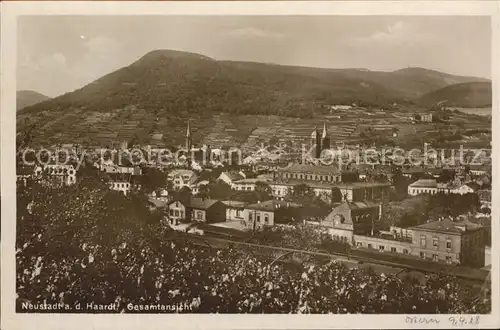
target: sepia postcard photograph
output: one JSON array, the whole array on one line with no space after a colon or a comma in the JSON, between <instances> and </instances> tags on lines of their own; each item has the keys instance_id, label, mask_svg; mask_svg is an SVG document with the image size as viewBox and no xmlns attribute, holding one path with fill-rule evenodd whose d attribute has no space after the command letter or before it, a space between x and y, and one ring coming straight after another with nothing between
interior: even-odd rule
<instances>
[{"instance_id":1,"label":"sepia postcard photograph","mask_svg":"<svg viewBox=\"0 0 500 330\"><path fill-rule=\"evenodd\" d=\"M358 1L340 2L16 2L1 3L1 215L2 329L169 329L486 328L500 327L498 272L499 204L497 162L498 135L499 3L493 2Z\"/></svg>"}]
</instances>

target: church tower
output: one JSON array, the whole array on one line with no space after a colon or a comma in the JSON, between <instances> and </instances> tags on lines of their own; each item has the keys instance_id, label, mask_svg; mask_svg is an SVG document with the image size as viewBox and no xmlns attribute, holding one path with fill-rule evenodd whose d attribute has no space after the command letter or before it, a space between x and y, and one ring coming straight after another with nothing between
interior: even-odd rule
<instances>
[{"instance_id":1,"label":"church tower","mask_svg":"<svg viewBox=\"0 0 500 330\"><path fill-rule=\"evenodd\" d=\"M323 128L323 130L321 138L321 151L325 150L330 148L330 140L327 129L326 124L326 122L325 121Z\"/></svg>"},{"instance_id":2,"label":"church tower","mask_svg":"<svg viewBox=\"0 0 500 330\"><path fill-rule=\"evenodd\" d=\"M321 137L319 131L317 127L316 126L311 134L311 147L314 148L314 157L316 158L320 158L321 150Z\"/></svg>"},{"instance_id":3,"label":"church tower","mask_svg":"<svg viewBox=\"0 0 500 330\"><path fill-rule=\"evenodd\" d=\"M186 134L186 149L188 154L190 155L192 148L192 136L190 124L190 120L188 118L188 122Z\"/></svg>"}]
</instances>

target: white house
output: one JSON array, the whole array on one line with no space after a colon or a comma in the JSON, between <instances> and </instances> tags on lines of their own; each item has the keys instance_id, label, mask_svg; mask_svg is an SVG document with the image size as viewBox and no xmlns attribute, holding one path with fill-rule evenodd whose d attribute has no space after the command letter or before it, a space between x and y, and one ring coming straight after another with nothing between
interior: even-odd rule
<instances>
[{"instance_id":1,"label":"white house","mask_svg":"<svg viewBox=\"0 0 500 330\"><path fill-rule=\"evenodd\" d=\"M168 190L164 189L159 189L161 190L151 192L150 196L154 199L162 201L166 201L169 200L169 194Z\"/></svg>"},{"instance_id":2,"label":"white house","mask_svg":"<svg viewBox=\"0 0 500 330\"><path fill-rule=\"evenodd\" d=\"M227 172L222 172L218 178L218 180L220 180L231 186L235 181L238 181L243 179L246 178L239 173L235 171L225 171Z\"/></svg>"},{"instance_id":3,"label":"white house","mask_svg":"<svg viewBox=\"0 0 500 330\"><path fill-rule=\"evenodd\" d=\"M41 166L37 166L34 171L35 176L39 177L43 173L51 178L56 180L56 182L61 184L70 185L76 183L76 169L71 165L54 164L44 165L43 169Z\"/></svg>"},{"instance_id":4,"label":"white house","mask_svg":"<svg viewBox=\"0 0 500 330\"><path fill-rule=\"evenodd\" d=\"M256 188L258 182L265 183L267 182L263 180L255 178L250 178L252 179L243 179L233 182L234 183L230 186L233 190L246 191L254 191Z\"/></svg>"},{"instance_id":5,"label":"white house","mask_svg":"<svg viewBox=\"0 0 500 330\"><path fill-rule=\"evenodd\" d=\"M408 195L415 196L421 194L428 194L447 193L451 192L448 185L443 183L439 183L434 179L419 179L408 186Z\"/></svg>"},{"instance_id":6,"label":"white house","mask_svg":"<svg viewBox=\"0 0 500 330\"><path fill-rule=\"evenodd\" d=\"M487 174L490 172L490 168L486 166L482 165L470 165L469 168L470 173L473 175L478 176L482 175Z\"/></svg>"},{"instance_id":7,"label":"white house","mask_svg":"<svg viewBox=\"0 0 500 330\"><path fill-rule=\"evenodd\" d=\"M197 180L198 176L195 172L191 170L181 169L176 169L178 170L174 170L168 174L167 179L172 182L174 190L178 190L185 186L189 187L191 189L194 184Z\"/></svg>"},{"instance_id":8,"label":"white house","mask_svg":"<svg viewBox=\"0 0 500 330\"><path fill-rule=\"evenodd\" d=\"M131 190L131 183L127 181L113 181L109 182L110 189L113 190L120 192L125 196L129 194Z\"/></svg>"},{"instance_id":9,"label":"white house","mask_svg":"<svg viewBox=\"0 0 500 330\"><path fill-rule=\"evenodd\" d=\"M464 184L452 187L451 189L450 187L450 193L454 194L458 194L462 195L470 193L474 193L477 189L476 185L472 183L466 183L468 184Z\"/></svg>"}]
</instances>

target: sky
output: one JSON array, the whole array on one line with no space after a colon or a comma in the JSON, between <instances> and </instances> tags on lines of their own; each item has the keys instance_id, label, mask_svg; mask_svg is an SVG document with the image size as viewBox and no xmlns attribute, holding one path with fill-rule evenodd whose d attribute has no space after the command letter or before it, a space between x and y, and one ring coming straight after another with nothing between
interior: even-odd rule
<instances>
[{"instance_id":1,"label":"sky","mask_svg":"<svg viewBox=\"0 0 500 330\"><path fill-rule=\"evenodd\" d=\"M491 78L491 29L489 17L458 16L241 16L23 16L18 19L17 74L17 90L33 90L52 97L80 88L106 74L132 63L150 51L158 49L173 49L198 53L219 60L236 60L330 68L362 68L381 71L390 71L408 67L421 67L453 74Z\"/></svg>"}]
</instances>

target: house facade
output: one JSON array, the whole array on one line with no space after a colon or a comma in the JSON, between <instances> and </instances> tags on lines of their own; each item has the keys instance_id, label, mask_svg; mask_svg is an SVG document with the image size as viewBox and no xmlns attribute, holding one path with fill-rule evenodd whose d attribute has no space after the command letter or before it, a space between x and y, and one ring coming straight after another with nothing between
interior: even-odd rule
<instances>
[{"instance_id":1,"label":"house facade","mask_svg":"<svg viewBox=\"0 0 500 330\"><path fill-rule=\"evenodd\" d=\"M48 165L44 165L43 168L41 166L37 166L34 171L35 177L39 178L43 178L45 182L50 184L57 185L71 185L76 183L76 170L72 165L68 165L50 164Z\"/></svg>"},{"instance_id":2,"label":"house facade","mask_svg":"<svg viewBox=\"0 0 500 330\"><path fill-rule=\"evenodd\" d=\"M255 178L251 178L249 179L243 179L236 181L234 181L231 186L232 190L244 191L255 191L256 187L259 182L263 183L267 183L267 181L260 179Z\"/></svg>"},{"instance_id":3,"label":"house facade","mask_svg":"<svg viewBox=\"0 0 500 330\"><path fill-rule=\"evenodd\" d=\"M310 224L320 226L327 229L332 238L353 245L355 244L354 235L367 235L371 234L375 231L376 223L379 221L381 213L381 205L366 201L364 202L345 202L335 207L325 219L320 222L307 222Z\"/></svg>"},{"instance_id":4,"label":"house facade","mask_svg":"<svg viewBox=\"0 0 500 330\"><path fill-rule=\"evenodd\" d=\"M172 182L173 187L175 190L179 190L184 187L187 187L191 189L191 188L197 180L198 176L195 172L191 170L181 169L171 171L167 176L167 179L171 182Z\"/></svg>"},{"instance_id":5,"label":"house facade","mask_svg":"<svg viewBox=\"0 0 500 330\"><path fill-rule=\"evenodd\" d=\"M485 258L485 237L483 228L479 225L468 221L452 221L447 219L445 220L432 222L417 226L411 228L413 232L412 245L413 254L418 256L423 259L429 259L436 262L454 263L476 267L483 267Z\"/></svg>"},{"instance_id":6,"label":"house facade","mask_svg":"<svg viewBox=\"0 0 500 330\"><path fill-rule=\"evenodd\" d=\"M207 223L225 222L226 218L226 208L225 204L218 200L199 198L192 198L188 206L187 205L188 213L188 219L192 221Z\"/></svg>"},{"instance_id":7,"label":"house facade","mask_svg":"<svg viewBox=\"0 0 500 330\"><path fill-rule=\"evenodd\" d=\"M187 215L186 206L180 201L176 200L171 202L167 205L167 210L166 208L167 216L170 221L177 225L182 221L186 220Z\"/></svg>"},{"instance_id":8,"label":"house facade","mask_svg":"<svg viewBox=\"0 0 500 330\"><path fill-rule=\"evenodd\" d=\"M205 223L225 222L226 214L226 206L220 201L211 199L199 198L192 198L188 201L172 200L167 207L167 215L171 222L178 224L181 222L189 222L191 221Z\"/></svg>"},{"instance_id":9,"label":"house facade","mask_svg":"<svg viewBox=\"0 0 500 330\"><path fill-rule=\"evenodd\" d=\"M245 220L244 214L245 212L245 208L247 205L247 203L238 201L223 201L226 207L226 221L240 221L240 222Z\"/></svg>"},{"instance_id":10,"label":"house facade","mask_svg":"<svg viewBox=\"0 0 500 330\"><path fill-rule=\"evenodd\" d=\"M276 224L282 224L291 223L298 219L300 209L300 205L293 203L275 200L269 200L267 201L246 206L243 213L245 225L249 230L259 230L265 227L273 226Z\"/></svg>"},{"instance_id":11,"label":"house facade","mask_svg":"<svg viewBox=\"0 0 500 330\"><path fill-rule=\"evenodd\" d=\"M354 183L337 184L341 194L342 200L350 202L377 201L383 200L389 197L391 187L391 183L371 182L352 182Z\"/></svg>"},{"instance_id":12,"label":"house facade","mask_svg":"<svg viewBox=\"0 0 500 330\"><path fill-rule=\"evenodd\" d=\"M130 193L131 189L131 183L127 181L111 181L108 183L111 190L117 191L121 193L126 196Z\"/></svg>"},{"instance_id":13,"label":"house facade","mask_svg":"<svg viewBox=\"0 0 500 330\"><path fill-rule=\"evenodd\" d=\"M474 193L477 189L477 185L476 185L472 183L467 183L469 184L464 184L451 187L450 188L450 193L454 194L458 194L462 195L470 193Z\"/></svg>"}]
</instances>

